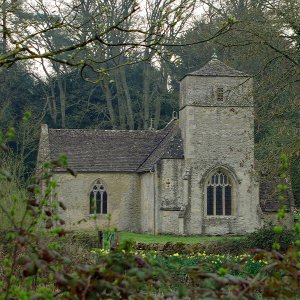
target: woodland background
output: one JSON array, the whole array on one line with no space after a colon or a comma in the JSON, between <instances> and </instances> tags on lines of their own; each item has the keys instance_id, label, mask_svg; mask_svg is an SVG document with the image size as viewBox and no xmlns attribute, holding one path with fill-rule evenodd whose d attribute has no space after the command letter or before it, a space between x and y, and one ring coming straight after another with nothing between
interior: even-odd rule
<instances>
[{"instance_id":1,"label":"woodland background","mask_svg":"<svg viewBox=\"0 0 300 300\"><path fill-rule=\"evenodd\" d=\"M207 62L215 49L220 60L237 69L252 75L254 79L255 119L255 152L259 176L277 177L279 155L283 152L289 156L291 182L297 206L300 207L300 14L300 3L296 0L220 0L147 0L143 1L123 0L82 0L51 2L2 0L0 6L0 49L0 128L5 131L8 127L15 127L17 134L16 141L11 143L13 149L10 155L5 154L1 159L1 165L8 167L18 185L23 185L35 167L40 124L45 123L52 128L146 129L150 127L163 128L171 118L173 111L178 111L179 86L178 81L185 74L199 68ZM31 112L31 118L26 124L22 123L24 112Z\"/></svg>"}]
</instances>

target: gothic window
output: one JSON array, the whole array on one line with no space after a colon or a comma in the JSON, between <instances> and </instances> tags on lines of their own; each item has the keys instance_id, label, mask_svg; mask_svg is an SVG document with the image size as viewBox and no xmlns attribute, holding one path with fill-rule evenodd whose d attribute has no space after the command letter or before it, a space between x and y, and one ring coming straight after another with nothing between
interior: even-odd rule
<instances>
[{"instance_id":1,"label":"gothic window","mask_svg":"<svg viewBox=\"0 0 300 300\"><path fill-rule=\"evenodd\" d=\"M218 87L217 90L216 95L217 93L217 101L223 101L224 99L224 88L222 87Z\"/></svg>"},{"instance_id":2,"label":"gothic window","mask_svg":"<svg viewBox=\"0 0 300 300\"><path fill-rule=\"evenodd\" d=\"M215 216L232 215L232 185L230 180L228 176L224 173L220 171L217 171L210 177L207 183L206 191L207 195L207 215L210 216L217 215Z\"/></svg>"},{"instance_id":3,"label":"gothic window","mask_svg":"<svg viewBox=\"0 0 300 300\"><path fill-rule=\"evenodd\" d=\"M107 214L107 203L108 199L107 192L105 189L104 185L102 184L100 180L97 180L93 186L93 187L90 193L90 214Z\"/></svg>"}]
</instances>

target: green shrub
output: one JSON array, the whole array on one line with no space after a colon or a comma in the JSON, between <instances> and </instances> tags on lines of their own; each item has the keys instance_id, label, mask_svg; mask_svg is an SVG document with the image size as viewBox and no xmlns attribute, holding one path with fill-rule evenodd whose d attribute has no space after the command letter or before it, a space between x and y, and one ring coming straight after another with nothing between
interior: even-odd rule
<instances>
[{"instance_id":1,"label":"green shrub","mask_svg":"<svg viewBox=\"0 0 300 300\"><path fill-rule=\"evenodd\" d=\"M22 186L20 179L16 177L15 172L16 164L16 159L13 158L11 152L5 155L0 152L0 200L1 198L0 206L6 209L5 213L2 208L0 211L0 231L12 229L13 228L12 221L16 224L19 224L24 214L26 205L27 194L26 190ZM2 173L4 168L5 170L4 176Z\"/></svg>"},{"instance_id":2,"label":"green shrub","mask_svg":"<svg viewBox=\"0 0 300 300\"><path fill-rule=\"evenodd\" d=\"M208 254L221 254L219 255L228 254L235 255L242 254L250 250L247 239L241 238L236 240L228 239L230 240L214 241L206 242L195 244L187 244L179 242L176 243L168 242L164 244L160 244L154 243L156 244L137 243L133 246L136 250L153 251L159 251L168 254L172 254L176 253L186 255L193 254L201 252L205 252Z\"/></svg>"},{"instance_id":3,"label":"green shrub","mask_svg":"<svg viewBox=\"0 0 300 300\"><path fill-rule=\"evenodd\" d=\"M291 182L293 193L293 194L295 201L295 206L298 208L300 208L300 175L299 177L300 169L300 157L298 154L298 156L290 167Z\"/></svg>"},{"instance_id":4,"label":"green shrub","mask_svg":"<svg viewBox=\"0 0 300 300\"><path fill-rule=\"evenodd\" d=\"M115 247L105 255L97 250L93 253L89 249L97 240L96 236L73 236L65 237L64 222L60 217L59 209L66 209L63 203L50 201L58 183L53 178L53 167L66 167L66 158L62 157L57 161L44 163L44 171L41 177L32 179L32 184L26 187L24 217L15 219L15 211L0 205L1 210L7 217L13 229L4 235L5 248L0 246L0 300L17 299L126 299L255 299L297 299L299 294L300 254L300 224L295 224L294 231L299 236L295 238L294 247L290 247L284 254L277 251L280 242L282 249L286 249L289 244L293 244L294 234L277 225L273 228L264 228L244 239L219 241L190 245L169 242L164 245L148 245L145 253L132 250L129 241L122 246ZM225 253L242 253L250 247L270 249L273 245L274 250L268 251L256 249L252 255L241 255L233 258ZM12 179L4 168L0 180L5 186ZM7 194L0 193L0 204L7 200ZM95 253L99 259L95 262L90 259ZM283 218L284 214L278 212L278 219ZM286 157L282 155L282 160L287 166ZM6 149L4 144L0 141L0 148ZM151 252L151 247L157 249L156 253ZM45 189L40 190L43 181ZM140 243L135 247L144 247Z\"/></svg>"},{"instance_id":5,"label":"green shrub","mask_svg":"<svg viewBox=\"0 0 300 300\"><path fill-rule=\"evenodd\" d=\"M272 247L275 242L279 243L282 251L286 251L291 244L292 246L294 239L295 241L295 232L291 230L285 229L283 231L279 236L274 232L274 228L270 226L265 226L255 232L252 233L247 236L247 242L249 246L249 248L257 248L267 250L269 251L272 250Z\"/></svg>"}]
</instances>

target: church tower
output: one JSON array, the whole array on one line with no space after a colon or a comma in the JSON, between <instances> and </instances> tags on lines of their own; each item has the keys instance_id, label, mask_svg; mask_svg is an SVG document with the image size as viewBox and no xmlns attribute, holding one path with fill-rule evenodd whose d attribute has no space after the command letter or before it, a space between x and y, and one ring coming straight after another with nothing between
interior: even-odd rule
<instances>
[{"instance_id":1,"label":"church tower","mask_svg":"<svg viewBox=\"0 0 300 300\"><path fill-rule=\"evenodd\" d=\"M254 112L252 90L252 77L228 66L214 56L207 64L199 70L185 75L180 84L180 127L183 141L185 165L184 179L186 188L184 189L185 215L185 234L242 234L253 231L259 226L259 205L258 184L255 179L254 168Z\"/></svg>"}]
</instances>

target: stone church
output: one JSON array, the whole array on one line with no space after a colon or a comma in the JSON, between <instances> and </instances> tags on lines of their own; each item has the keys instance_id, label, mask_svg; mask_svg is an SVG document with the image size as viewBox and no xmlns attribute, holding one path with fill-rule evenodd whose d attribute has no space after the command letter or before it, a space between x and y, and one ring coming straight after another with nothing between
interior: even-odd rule
<instances>
[{"instance_id":1,"label":"stone church","mask_svg":"<svg viewBox=\"0 0 300 300\"><path fill-rule=\"evenodd\" d=\"M79 173L75 178L62 169L55 169L55 177L58 182L58 197L68 206L63 216L68 229L94 229L96 224L104 227L107 223L107 216L111 213L111 225L122 231L157 233L217 235L218 234L242 234L253 231L261 226L262 210L268 210L259 201L259 186L254 169L254 113L251 76L230 67L214 57L199 70L185 75L180 82L179 120L175 116L163 130L109 130L87 129L48 129L47 125L42 125L38 157L39 162L57 158L61 152L67 155L70 167ZM85 218L87 222L77 222Z\"/></svg>"}]
</instances>

